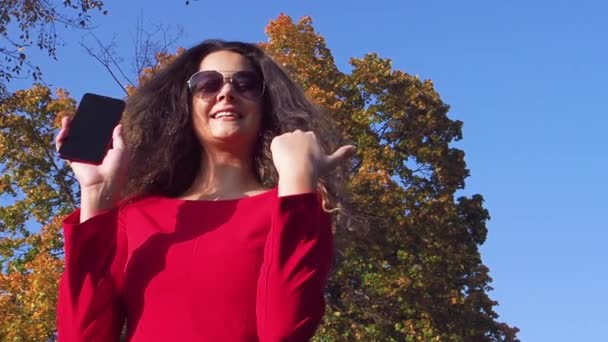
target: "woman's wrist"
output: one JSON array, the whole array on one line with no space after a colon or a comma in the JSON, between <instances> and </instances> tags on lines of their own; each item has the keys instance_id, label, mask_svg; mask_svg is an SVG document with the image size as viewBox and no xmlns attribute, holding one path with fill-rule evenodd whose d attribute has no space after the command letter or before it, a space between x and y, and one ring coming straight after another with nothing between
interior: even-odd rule
<instances>
[{"instance_id":1,"label":"woman's wrist","mask_svg":"<svg viewBox=\"0 0 608 342\"><path fill-rule=\"evenodd\" d=\"M318 179L316 175L305 172L303 173L299 173L290 173L287 175L279 175L278 188L278 196L280 197L305 193L313 193L317 191L317 183Z\"/></svg>"},{"instance_id":2,"label":"woman's wrist","mask_svg":"<svg viewBox=\"0 0 608 342\"><path fill-rule=\"evenodd\" d=\"M113 192L108 190L103 187L87 187L81 189L81 203L80 222L83 222L103 211L115 207L117 202L117 197Z\"/></svg>"}]
</instances>

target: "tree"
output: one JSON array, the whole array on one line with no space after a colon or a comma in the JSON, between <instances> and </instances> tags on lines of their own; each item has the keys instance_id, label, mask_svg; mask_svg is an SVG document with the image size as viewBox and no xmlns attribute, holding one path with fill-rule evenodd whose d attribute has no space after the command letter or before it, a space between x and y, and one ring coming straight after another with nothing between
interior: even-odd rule
<instances>
[{"instance_id":1,"label":"tree","mask_svg":"<svg viewBox=\"0 0 608 342\"><path fill-rule=\"evenodd\" d=\"M449 107L441 101L430 80L423 81L402 71L392 69L390 60L373 53L349 60L353 70L349 75L338 70L323 37L315 33L310 18L305 16L295 24L287 15L281 15L267 26L268 43L261 44L306 90L308 94L334 118L346 142L357 144L359 153L348 186L354 197L355 210L368 218L366 227L353 223L350 231L344 227L336 227L339 262L329 287L326 319L315 339L319 341L353 340L370 341L516 341L517 329L496 321L498 316L492 309L497 303L488 297L490 278L477 248L485 241L489 216L481 195L454 199L456 191L463 188L468 174L463 151L450 147L450 143L462 138L462 122L449 119L447 115Z\"/></svg>"},{"instance_id":2,"label":"tree","mask_svg":"<svg viewBox=\"0 0 608 342\"><path fill-rule=\"evenodd\" d=\"M62 216L75 208L77 203L75 195L76 182L65 163L56 158L53 143L61 117L72 114L75 109L75 103L66 91L58 90L54 96L48 88L37 84L28 90L17 91L0 104L0 200L2 204L0 208L0 311L0 341L51 341L54 335L57 283L62 267L62 240L60 229Z\"/></svg>"},{"instance_id":3,"label":"tree","mask_svg":"<svg viewBox=\"0 0 608 342\"><path fill-rule=\"evenodd\" d=\"M0 57L3 57L0 66L0 99L7 96L7 84L15 77L20 75L27 70L35 80L39 80L42 74L41 70L29 60L27 54L29 49L34 46L47 53L52 58L56 58L56 49L59 44L56 29L56 23L68 27L87 28L89 24L92 10L98 10L107 13L103 8L103 0L62 0L63 9L49 1L39 0L2 0L0 4Z\"/></svg>"},{"instance_id":4,"label":"tree","mask_svg":"<svg viewBox=\"0 0 608 342\"><path fill-rule=\"evenodd\" d=\"M352 164L350 177L346 185L352 194L352 217L336 221L337 262L327 293L327 315L314 340L319 341L515 341L518 329L497 321L498 316L493 309L497 303L488 297L491 279L477 249L485 241L489 217L481 195L455 198L456 191L463 188L468 175L463 152L449 145L462 137L462 122L447 118L449 107L442 102L431 83L392 68L391 61L372 53L350 61L352 68L350 74L338 70L322 36L314 32L311 19L306 16L295 23L288 16L282 15L267 25L268 41L260 44L303 86L309 96L333 118L345 142L357 144L358 154ZM12 198L12 204L0 208L0 253L3 267L0 282L0 312L11 319L0 324L0 339L20 341L47 341L53 337L56 282L60 271L61 241L59 226L61 216L75 207L75 183L63 162L53 157L52 140L61 117L74 111L74 102L64 90L54 95L45 87L35 85L32 89L15 93L0 109L9 115L0 119L0 164L4 166L0 186L0 196ZM142 70L139 83L175 56L164 52L157 55L158 64ZM25 229L27 220L34 220L44 228L35 234Z\"/></svg>"}]
</instances>

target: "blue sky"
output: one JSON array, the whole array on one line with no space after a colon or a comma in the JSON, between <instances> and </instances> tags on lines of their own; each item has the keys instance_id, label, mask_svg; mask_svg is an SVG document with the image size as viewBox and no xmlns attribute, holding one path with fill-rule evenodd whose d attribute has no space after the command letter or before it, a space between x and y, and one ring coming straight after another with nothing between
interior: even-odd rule
<instances>
[{"instance_id":1,"label":"blue sky","mask_svg":"<svg viewBox=\"0 0 608 342\"><path fill-rule=\"evenodd\" d=\"M608 238L607 177L608 159L605 129L608 119L605 103L608 92L608 5L600 1L395 1L292 1L283 3L267 1L192 1L188 7L184 1L125 1L109 0L105 2L110 15L95 20L97 34L104 40L117 33L119 51L127 61L133 55L132 42L136 18L143 13L144 24L182 25L185 33L180 45L190 46L206 38L222 38L256 42L265 40L264 26L281 12L297 19L304 15L311 15L316 30L325 37L339 67L347 72L349 59L372 51L392 59L394 67L433 81L443 100L451 106L450 117L464 122L464 139L455 145L465 151L470 174L464 194L482 193L492 217L487 241L481 248L484 263L490 267L494 290L489 295L501 304L496 308L501 320L519 327L521 341L597 341L603 338L602 328L608 327L608 282L606 242ZM45 72L46 82L68 89L78 99L85 92L95 92L113 96L124 96L107 72L77 45L81 33L60 31L67 44L58 51L58 61L35 57ZM28 82L18 81L12 87L26 86Z\"/></svg>"}]
</instances>

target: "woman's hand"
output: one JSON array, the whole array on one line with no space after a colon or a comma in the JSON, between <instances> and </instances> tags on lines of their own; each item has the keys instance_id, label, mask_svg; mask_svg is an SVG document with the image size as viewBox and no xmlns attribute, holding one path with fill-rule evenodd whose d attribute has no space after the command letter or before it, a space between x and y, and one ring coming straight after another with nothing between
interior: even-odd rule
<instances>
[{"instance_id":1,"label":"woman's hand","mask_svg":"<svg viewBox=\"0 0 608 342\"><path fill-rule=\"evenodd\" d=\"M113 132L113 146L108 151L101 165L95 165L73 161L69 163L81 188L81 205L83 211L97 211L110 208L115 205L119 198L120 194L120 190L123 184L127 169L128 155L122 135L122 125L118 125ZM70 122L70 118L64 117L62 120L62 127L55 141L57 152L68 135ZM81 212L81 221L83 216ZM85 216L89 216L87 212Z\"/></svg>"},{"instance_id":2,"label":"woman's hand","mask_svg":"<svg viewBox=\"0 0 608 342\"><path fill-rule=\"evenodd\" d=\"M292 132L283 134L274 138L271 144L271 151L274 165L279 175L279 195L282 196L316 191L318 178L328 172L332 170L341 163L354 155L355 147L351 145L343 146L330 155L325 154L314 133L309 131L305 132L298 130Z\"/></svg>"}]
</instances>

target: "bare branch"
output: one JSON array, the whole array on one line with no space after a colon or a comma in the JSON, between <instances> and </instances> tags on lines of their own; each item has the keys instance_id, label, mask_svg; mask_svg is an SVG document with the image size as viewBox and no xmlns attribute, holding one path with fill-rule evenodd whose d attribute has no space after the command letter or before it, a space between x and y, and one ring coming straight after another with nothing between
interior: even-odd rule
<instances>
[{"instance_id":1,"label":"bare branch","mask_svg":"<svg viewBox=\"0 0 608 342\"><path fill-rule=\"evenodd\" d=\"M134 78L130 78L121 66L123 61L118 55L116 51L116 37L115 35L109 43L105 44L91 31L90 36L94 41L97 46L97 50L81 41L80 45L86 53L97 60L109 73L114 80L123 90L128 95L127 89L120 80L124 80L132 87L137 87L133 79L139 79L146 68L153 68L156 64L156 55L159 53L165 53L183 37L183 29L178 26L178 32L172 39L169 34L170 29L162 25L157 25L153 31L144 30L143 15L138 18L136 26L136 33L132 36L135 53L132 63ZM160 42L156 37L161 35Z\"/></svg>"},{"instance_id":2,"label":"bare branch","mask_svg":"<svg viewBox=\"0 0 608 342\"><path fill-rule=\"evenodd\" d=\"M90 48L83 43L81 41L80 45L90 56L94 58L108 71L110 75L125 93L126 94L128 95L127 89L126 89L115 74L109 61L104 59L101 57Z\"/></svg>"},{"instance_id":3,"label":"bare branch","mask_svg":"<svg viewBox=\"0 0 608 342\"><path fill-rule=\"evenodd\" d=\"M63 1L63 6L52 1L44 0L19 0L15 1L0 1L0 11L2 19L0 23L0 47L0 53L7 57L0 66L0 98L8 96L8 84L11 80L23 75L33 78L35 82L40 82L43 75L39 67L30 62L29 58L23 50L28 47L34 47L56 60L56 52L58 47L62 45L61 35L57 33L57 25L62 25L66 28L91 29L91 12L101 11L104 15L108 12L103 9L103 2L99 0L87 0Z\"/></svg>"},{"instance_id":4,"label":"bare branch","mask_svg":"<svg viewBox=\"0 0 608 342\"><path fill-rule=\"evenodd\" d=\"M165 53L174 48L178 41L182 39L184 34L182 26L177 26L177 32L170 38L170 28L161 24L155 25L153 31L148 31L144 28L143 15L138 18L136 32L133 38L133 42L135 47L135 55L133 61L133 65L134 73L141 78L144 69L156 67L156 55L159 53ZM160 34L162 36L157 39Z\"/></svg>"}]
</instances>

